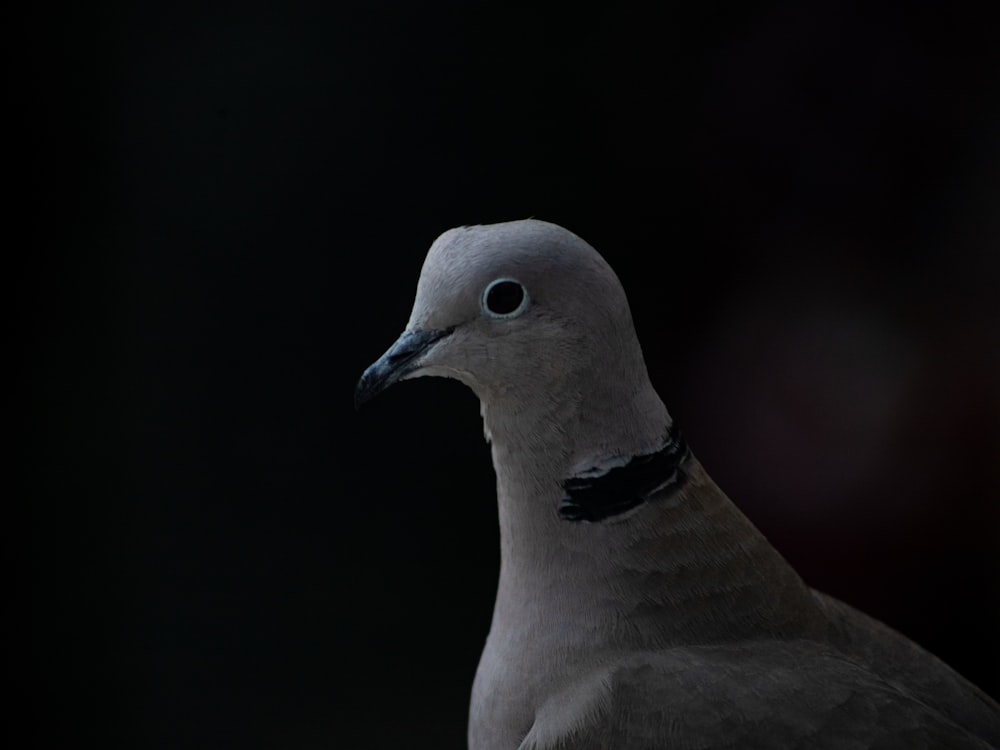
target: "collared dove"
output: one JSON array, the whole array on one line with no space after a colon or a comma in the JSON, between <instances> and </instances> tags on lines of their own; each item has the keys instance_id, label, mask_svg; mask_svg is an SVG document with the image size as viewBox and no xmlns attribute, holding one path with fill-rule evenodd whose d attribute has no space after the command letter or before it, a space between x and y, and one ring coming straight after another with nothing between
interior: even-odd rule
<instances>
[{"instance_id":1,"label":"collared dove","mask_svg":"<svg viewBox=\"0 0 1000 750\"><path fill-rule=\"evenodd\" d=\"M942 662L887 626L809 587L716 485L690 451L650 382L623 288L606 261L582 239L555 224L529 220L448 230L432 244L422 269L411 316L403 334L363 375L355 392L358 406L398 380L428 375L455 378L477 394L496 473L501 545L501 568L492 623L473 684L468 732L470 750L717 748L1000 748L1000 705Z\"/></svg>"}]
</instances>

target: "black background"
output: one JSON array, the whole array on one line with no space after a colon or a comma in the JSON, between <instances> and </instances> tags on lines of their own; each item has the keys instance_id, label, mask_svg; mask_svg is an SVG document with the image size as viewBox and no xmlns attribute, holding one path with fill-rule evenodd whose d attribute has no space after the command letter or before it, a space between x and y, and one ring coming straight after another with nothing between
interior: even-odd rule
<instances>
[{"instance_id":1,"label":"black background","mask_svg":"<svg viewBox=\"0 0 1000 750\"><path fill-rule=\"evenodd\" d=\"M7 147L29 167L12 203L29 237L12 293L18 362L28 377L13 406L29 406L17 454L29 518L8 528L14 543L27 542L27 634L11 651L29 659L26 717L35 746L262 748L462 747L469 687L489 621L499 558L492 476L474 397L457 384L435 380L402 384L356 415L350 402L356 377L402 331L424 253L437 234L451 226L533 216L564 224L598 247L627 288L654 382L704 465L811 583L870 612L916 639L996 696L1000 694L998 646L1000 459L1000 91L995 25L958 4L927 11L865 3L687 3L658 11L479 4L236 2L197 5L105 3L71 8L37 4L9 25L12 118L25 134Z\"/></svg>"}]
</instances>

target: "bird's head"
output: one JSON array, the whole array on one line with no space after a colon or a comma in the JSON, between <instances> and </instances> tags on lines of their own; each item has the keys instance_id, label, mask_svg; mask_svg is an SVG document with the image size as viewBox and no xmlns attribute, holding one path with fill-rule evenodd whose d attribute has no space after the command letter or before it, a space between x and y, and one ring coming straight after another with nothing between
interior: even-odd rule
<instances>
[{"instance_id":1,"label":"bird's head","mask_svg":"<svg viewBox=\"0 0 1000 750\"><path fill-rule=\"evenodd\" d=\"M362 404L399 380L428 375L454 378L470 386L485 404L512 399L524 404L539 390L558 396L583 395L587 388L617 375L621 386L632 385L621 381L628 373L645 372L625 294L613 270L589 244L561 227L536 219L458 228L443 233L431 246L421 271L411 316L403 334L363 375L356 389L356 404Z\"/></svg>"}]
</instances>

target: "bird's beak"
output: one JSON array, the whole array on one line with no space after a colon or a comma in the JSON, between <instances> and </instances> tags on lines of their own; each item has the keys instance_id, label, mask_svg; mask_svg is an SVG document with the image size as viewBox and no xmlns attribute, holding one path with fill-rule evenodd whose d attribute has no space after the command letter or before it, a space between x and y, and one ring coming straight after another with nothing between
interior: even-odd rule
<instances>
[{"instance_id":1,"label":"bird's beak","mask_svg":"<svg viewBox=\"0 0 1000 750\"><path fill-rule=\"evenodd\" d=\"M354 401L357 409L393 384L418 368L423 354L438 341L452 333L453 327L444 330L405 331L388 350L375 362L365 370L356 387Z\"/></svg>"}]
</instances>

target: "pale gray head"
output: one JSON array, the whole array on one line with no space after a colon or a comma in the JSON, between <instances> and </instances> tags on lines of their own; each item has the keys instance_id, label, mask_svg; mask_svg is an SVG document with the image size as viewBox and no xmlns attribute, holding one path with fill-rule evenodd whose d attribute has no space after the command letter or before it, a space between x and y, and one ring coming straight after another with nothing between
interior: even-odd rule
<instances>
[{"instance_id":1,"label":"pale gray head","mask_svg":"<svg viewBox=\"0 0 1000 750\"><path fill-rule=\"evenodd\" d=\"M609 440L617 440L616 451L647 448L662 438L666 416L649 383L624 290L611 268L591 246L572 233L556 225L534 219L448 230L431 246L421 272L411 317L401 338L363 374L355 393L358 406L398 380L428 375L450 377L469 385L481 400L488 434L520 439L586 433L588 424L605 429L601 437L590 441L588 452L600 452ZM656 421L655 434L626 446L607 421L629 421L634 432L635 413L653 410ZM573 452L574 446L563 446L564 452Z\"/></svg>"}]
</instances>

